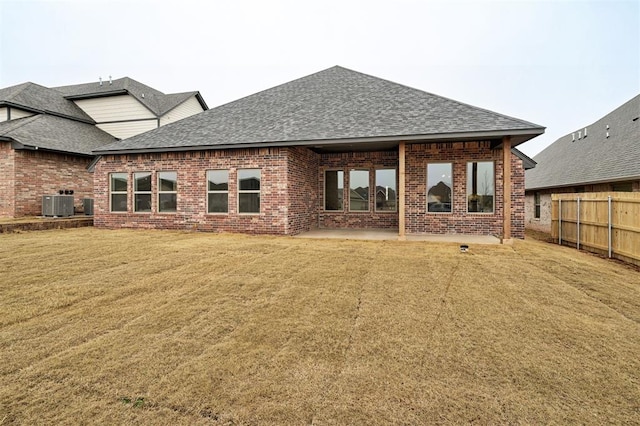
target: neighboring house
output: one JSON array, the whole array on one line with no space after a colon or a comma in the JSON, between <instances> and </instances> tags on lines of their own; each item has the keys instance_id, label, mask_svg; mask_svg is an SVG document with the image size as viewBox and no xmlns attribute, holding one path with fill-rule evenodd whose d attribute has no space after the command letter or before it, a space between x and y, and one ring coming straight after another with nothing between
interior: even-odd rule
<instances>
[{"instance_id":1,"label":"neighboring house","mask_svg":"<svg viewBox=\"0 0 640 426\"><path fill-rule=\"evenodd\" d=\"M545 232L550 232L551 220L551 193L608 192L613 191L636 192L640 191L640 94L591 125L576 130L558 139L534 158L537 164L536 169L526 171L526 202L525 215L526 227Z\"/></svg>"},{"instance_id":2,"label":"neighboring house","mask_svg":"<svg viewBox=\"0 0 640 426\"><path fill-rule=\"evenodd\" d=\"M198 92L166 95L127 77L115 81L90 83L56 88L49 88L30 82L6 88L0 89L0 216L13 217L42 214L42 195L57 194L59 190L73 190L75 206L82 207L82 198L93 196L93 176L86 170L94 158L93 150L118 139L135 135L208 109Z\"/></svg>"},{"instance_id":3,"label":"neighboring house","mask_svg":"<svg viewBox=\"0 0 640 426\"><path fill-rule=\"evenodd\" d=\"M95 226L103 228L148 228L185 229L293 235L314 228L397 228L401 238L407 233L452 233L524 237L524 169L535 164L514 147L544 132L541 126L340 67L334 67L230 103L155 130L99 148L94 152L102 157L95 164ZM444 179L452 184L452 200L430 212L427 194ZM479 182L485 183L481 193Z\"/></svg>"}]
</instances>

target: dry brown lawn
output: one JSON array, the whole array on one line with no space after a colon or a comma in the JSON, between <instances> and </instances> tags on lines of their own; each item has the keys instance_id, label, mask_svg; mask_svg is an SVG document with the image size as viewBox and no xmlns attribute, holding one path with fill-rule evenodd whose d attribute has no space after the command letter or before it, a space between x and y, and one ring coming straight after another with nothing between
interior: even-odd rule
<instances>
[{"instance_id":1,"label":"dry brown lawn","mask_svg":"<svg viewBox=\"0 0 640 426\"><path fill-rule=\"evenodd\" d=\"M464 255L456 245L418 242L313 240L159 231L106 231L83 229L0 234L0 424L432 424L436 423L517 424L640 424L640 271L619 263L535 240L517 241L514 246L474 246Z\"/></svg>"}]
</instances>

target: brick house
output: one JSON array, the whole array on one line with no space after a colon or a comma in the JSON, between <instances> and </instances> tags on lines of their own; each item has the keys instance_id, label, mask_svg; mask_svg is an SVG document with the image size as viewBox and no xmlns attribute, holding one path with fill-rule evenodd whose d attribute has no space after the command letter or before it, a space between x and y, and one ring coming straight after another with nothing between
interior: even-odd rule
<instances>
[{"instance_id":1,"label":"brick house","mask_svg":"<svg viewBox=\"0 0 640 426\"><path fill-rule=\"evenodd\" d=\"M28 82L14 86L0 89L0 217L16 217L42 214L42 195L55 194L62 189L74 191L74 203L77 209L81 209L83 198L93 197L93 176L87 169L95 157L92 152L95 148L169 123L207 109L206 105L198 92L191 92L167 95L129 78L53 88Z\"/></svg>"},{"instance_id":2,"label":"brick house","mask_svg":"<svg viewBox=\"0 0 640 426\"><path fill-rule=\"evenodd\" d=\"M633 98L592 124L574 131L560 138L535 157L538 166L533 170L528 170L525 175L525 227L549 233L551 229L551 193L607 192L640 192L640 94Z\"/></svg>"},{"instance_id":3,"label":"brick house","mask_svg":"<svg viewBox=\"0 0 640 426\"><path fill-rule=\"evenodd\" d=\"M258 93L155 130L96 149L100 157L95 166L95 226L103 228L145 228L184 229L293 235L314 228L397 228L401 238L406 233L454 233L524 237L524 169L535 164L514 147L544 132L543 127L340 67L334 67Z\"/></svg>"}]
</instances>

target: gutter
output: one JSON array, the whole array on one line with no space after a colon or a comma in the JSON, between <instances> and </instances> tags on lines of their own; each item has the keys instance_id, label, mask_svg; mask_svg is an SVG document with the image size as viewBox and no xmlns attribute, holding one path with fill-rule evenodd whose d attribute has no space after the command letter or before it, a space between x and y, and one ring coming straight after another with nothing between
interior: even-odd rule
<instances>
[{"instance_id":1,"label":"gutter","mask_svg":"<svg viewBox=\"0 0 640 426\"><path fill-rule=\"evenodd\" d=\"M117 89L119 90L114 90L106 92L89 93L85 93L76 95L70 95L64 96L65 99L72 100L92 99L93 98L107 97L121 95L130 93L125 89Z\"/></svg>"},{"instance_id":2,"label":"gutter","mask_svg":"<svg viewBox=\"0 0 640 426\"><path fill-rule=\"evenodd\" d=\"M370 143L398 143L402 141L411 143L430 142L440 142L486 140L501 138L505 136L530 136L525 141L545 132L543 128L526 129L497 131L464 132L421 135L406 135L341 139L305 140L270 142L257 142L230 144L208 145L195 145L187 146L134 148L130 149L98 150L92 152L97 155L120 154L132 154L162 152L174 152L252 148L306 146L319 147L334 145L348 145Z\"/></svg>"},{"instance_id":3,"label":"gutter","mask_svg":"<svg viewBox=\"0 0 640 426\"><path fill-rule=\"evenodd\" d=\"M566 183L551 186L533 187L525 187L525 191L529 191L550 190L568 187L574 186L593 185L607 183L612 183L629 181L640 180L640 175L630 175L632 176L616 177L617 178L604 179L593 181Z\"/></svg>"},{"instance_id":4,"label":"gutter","mask_svg":"<svg viewBox=\"0 0 640 426\"><path fill-rule=\"evenodd\" d=\"M77 117L69 116L68 115L49 110L42 110L35 108L13 103L12 102L0 101L0 106L6 106L11 108L15 108L30 112L37 114L49 115L67 119L93 125L96 123L92 120L89 120Z\"/></svg>"}]
</instances>

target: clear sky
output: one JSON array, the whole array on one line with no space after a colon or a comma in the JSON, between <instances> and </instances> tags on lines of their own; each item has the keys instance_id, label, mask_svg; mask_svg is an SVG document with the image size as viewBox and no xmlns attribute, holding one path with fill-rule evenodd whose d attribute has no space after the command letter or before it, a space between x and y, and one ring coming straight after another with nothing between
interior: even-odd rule
<instances>
[{"instance_id":1,"label":"clear sky","mask_svg":"<svg viewBox=\"0 0 640 426\"><path fill-rule=\"evenodd\" d=\"M14 1L0 0L0 88L30 81L50 87L128 76L166 93L199 90L211 108L338 64L342 66L546 126L546 134L518 147L531 157L561 136L593 122L640 93L640 0L572 1L568 0L538 1L319 0L147 1Z\"/></svg>"}]
</instances>

